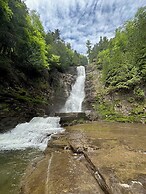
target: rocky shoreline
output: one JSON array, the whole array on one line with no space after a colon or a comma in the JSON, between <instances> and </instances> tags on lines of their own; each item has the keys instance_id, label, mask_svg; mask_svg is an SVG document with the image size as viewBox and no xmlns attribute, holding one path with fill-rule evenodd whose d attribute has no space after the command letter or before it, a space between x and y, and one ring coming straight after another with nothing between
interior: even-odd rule
<instances>
[{"instance_id":1,"label":"rocky shoreline","mask_svg":"<svg viewBox=\"0 0 146 194\"><path fill-rule=\"evenodd\" d=\"M79 125L67 127L66 131L61 134L55 135L49 143L47 148L44 153L44 157L37 161L32 162L27 169L21 183L21 194L32 194L49 193L53 194L76 193L92 194L96 193L103 194L146 194L146 177L143 164L146 162L146 156L137 151L134 143L130 142L129 136L123 141L119 135L112 132L99 131L98 135L92 128L92 124L87 124L85 125ZM107 123L94 123L95 126L106 127ZM127 170L127 172L121 171L123 169ZM128 147L132 148L129 150L126 148ZM115 123L112 127L116 127ZM145 149L145 146L140 148Z\"/></svg>"}]
</instances>

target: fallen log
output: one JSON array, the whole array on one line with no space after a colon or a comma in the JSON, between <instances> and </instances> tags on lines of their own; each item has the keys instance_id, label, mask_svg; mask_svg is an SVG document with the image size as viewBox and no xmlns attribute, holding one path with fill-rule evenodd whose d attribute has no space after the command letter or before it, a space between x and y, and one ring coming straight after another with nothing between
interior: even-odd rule
<instances>
[{"instance_id":1,"label":"fallen log","mask_svg":"<svg viewBox=\"0 0 146 194\"><path fill-rule=\"evenodd\" d=\"M81 153L84 157L88 165L87 168L90 169L91 172L93 176L102 190L105 194L112 194L112 193L109 187L106 183L105 179L102 174L101 174L99 170L93 163L87 154L88 153L86 153L80 148L75 148L70 142L69 144L70 148L73 153L80 154L81 156Z\"/></svg>"}]
</instances>

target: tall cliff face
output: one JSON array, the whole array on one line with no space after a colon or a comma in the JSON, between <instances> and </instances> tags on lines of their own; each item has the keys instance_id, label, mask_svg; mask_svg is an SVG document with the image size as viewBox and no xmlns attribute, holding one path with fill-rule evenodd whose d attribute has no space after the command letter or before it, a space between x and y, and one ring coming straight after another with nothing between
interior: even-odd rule
<instances>
[{"instance_id":1,"label":"tall cliff face","mask_svg":"<svg viewBox=\"0 0 146 194\"><path fill-rule=\"evenodd\" d=\"M97 92L101 91L102 86L100 82L99 83L100 77L100 75L98 71L97 70L95 65L89 65L87 66L86 67L86 73L85 90L85 98L83 104L83 109L86 113L86 117L87 116L89 120L94 121L92 120L97 120L99 117L99 115L95 109L95 107L97 96Z\"/></svg>"},{"instance_id":2,"label":"tall cliff face","mask_svg":"<svg viewBox=\"0 0 146 194\"><path fill-rule=\"evenodd\" d=\"M50 77L51 75L51 80L52 96L49 100L48 98L49 104L49 105L46 110L46 114L50 115L54 115L55 113L60 111L60 110L64 105L67 99L70 94L71 88L72 90L72 85L73 85L76 79L77 75L76 67L70 67L65 73L61 73L55 70L56 71L51 72Z\"/></svg>"},{"instance_id":3,"label":"tall cliff face","mask_svg":"<svg viewBox=\"0 0 146 194\"><path fill-rule=\"evenodd\" d=\"M125 91L109 92L107 88L104 85L102 79L102 75L101 71L99 71L94 63L88 66L86 70L87 77L86 82L86 97L84 103L84 109L87 110L92 110L94 113L94 118L100 118L100 119L124 122L137 122L146 123L146 98L142 99L138 98L138 95L137 95L131 91ZM141 86L144 92L145 90L146 92L146 87L143 85Z\"/></svg>"},{"instance_id":4,"label":"tall cliff face","mask_svg":"<svg viewBox=\"0 0 146 194\"><path fill-rule=\"evenodd\" d=\"M94 104L96 101L97 89L98 91L100 87L99 86L100 82L99 81L99 74L96 70L96 66L93 66L90 65L86 66L86 73L85 90L85 95L86 93L85 98L83 103L83 107L85 111L86 110L94 111Z\"/></svg>"},{"instance_id":5,"label":"tall cliff face","mask_svg":"<svg viewBox=\"0 0 146 194\"><path fill-rule=\"evenodd\" d=\"M68 96L71 89L71 85L75 82L76 76L76 67L71 67L64 73L59 72L55 69L50 72L46 71L41 72L40 75L36 75L33 73L29 75L25 75L24 73L18 71L12 70L7 75L1 76L0 81L0 131L2 131L13 128L16 125L21 122L29 121L33 117L35 116L54 115L54 113L59 111L59 110L64 104Z\"/></svg>"}]
</instances>

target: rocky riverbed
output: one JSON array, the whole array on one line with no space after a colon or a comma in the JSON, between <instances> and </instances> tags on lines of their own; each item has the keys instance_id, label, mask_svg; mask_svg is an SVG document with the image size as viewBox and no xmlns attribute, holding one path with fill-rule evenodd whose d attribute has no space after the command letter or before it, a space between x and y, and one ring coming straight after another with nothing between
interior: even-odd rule
<instances>
[{"instance_id":1,"label":"rocky riverbed","mask_svg":"<svg viewBox=\"0 0 146 194\"><path fill-rule=\"evenodd\" d=\"M62 194L66 193L92 194L96 193L103 194L146 194L146 143L145 145L146 132L145 125L139 124L126 124L99 122L89 124L85 124L68 127L64 133L54 136L50 142L49 142L43 158L36 160L29 165L21 182L21 194Z\"/></svg>"}]
</instances>

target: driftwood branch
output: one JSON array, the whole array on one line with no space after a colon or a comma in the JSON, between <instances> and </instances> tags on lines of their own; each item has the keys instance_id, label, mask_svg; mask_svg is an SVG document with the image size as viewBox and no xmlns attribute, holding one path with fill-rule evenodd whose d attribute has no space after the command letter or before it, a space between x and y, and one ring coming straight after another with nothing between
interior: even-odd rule
<instances>
[{"instance_id":1,"label":"driftwood branch","mask_svg":"<svg viewBox=\"0 0 146 194\"><path fill-rule=\"evenodd\" d=\"M101 174L99 170L93 163L87 154L88 153L86 153L82 150L78 148L75 148L70 142L69 144L70 148L72 152L78 154L82 154L84 157L88 165L87 167L89 168L93 176L102 190L105 194L112 194L110 189L108 185L106 183L105 179L102 174Z\"/></svg>"}]
</instances>

